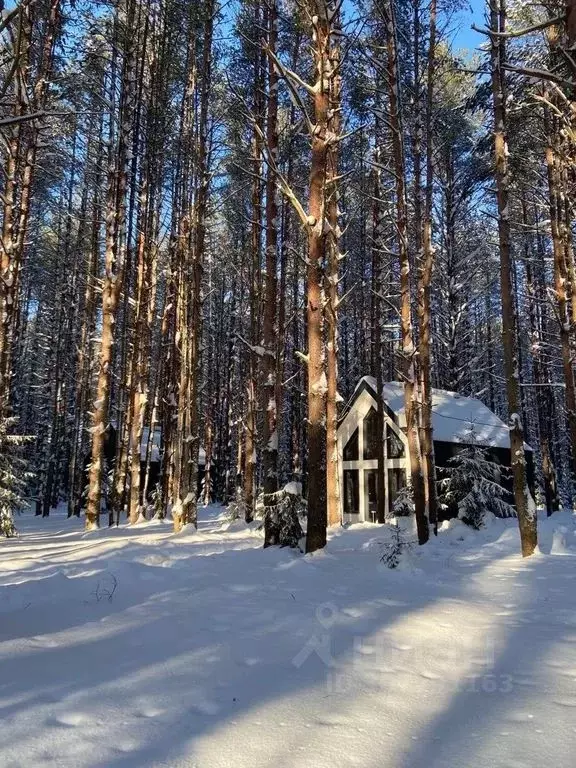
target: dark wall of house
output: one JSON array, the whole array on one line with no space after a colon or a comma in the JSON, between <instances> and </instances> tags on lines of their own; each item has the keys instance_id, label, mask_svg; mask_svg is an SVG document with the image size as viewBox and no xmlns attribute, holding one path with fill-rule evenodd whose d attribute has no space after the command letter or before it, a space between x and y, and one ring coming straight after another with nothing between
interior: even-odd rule
<instances>
[{"instance_id":1,"label":"dark wall of house","mask_svg":"<svg viewBox=\"0 0 576 768\"><path fill-rule=\"evenodd\" d=\"M450 459L456 456L466 446L459 444L438 441L434 441L435 459L439 481L446 476L442 468L450 466ZM504 448L486 447L485 452L488 459L506 468L511 469L511 449ZM533 497L535 493L535 483L534 460L533 451L525 451L526 466L528 486ZM513 487L513 480L511 471L502 476L502 485L508 491L507 500L510 504L514 504ZM453 505L447 509L439 511L440 520L450 519L456 517L458 513L457 506Z\"/></svg>"}]
</instances>

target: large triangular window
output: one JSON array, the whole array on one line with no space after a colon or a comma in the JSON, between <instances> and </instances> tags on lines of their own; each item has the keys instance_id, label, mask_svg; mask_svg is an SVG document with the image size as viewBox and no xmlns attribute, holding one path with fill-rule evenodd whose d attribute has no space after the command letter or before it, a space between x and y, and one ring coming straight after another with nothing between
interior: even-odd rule
<instances>
[{"instance_id":1,"label":"large triangular window","mask_svg":"<svg viewBox=\"0 0 576 768\"><path fill-rule=\"evenodd\" d=\"M376 460L378 457L378 451L382 449L382 435L379 434L378 424L379 420L377 411L372 407L364 419L364 435L363 458L366 460Z\"/></svg>"},{"instance_id":2,"label":"large triangular window","mask_svg":"<svg viewBox=\"0 0 576 768\"><path fill-rule=\"evenodd\" d=\"M358 428L356 428L346 445L343 452L343 461L357 461L359 458L359 432Z\"/></svg>"},{"instance_id":3,"label":"large triangular window","mask_svg":"<svg viewBox=\"0 0 576 768\"><path fill-rule=\"evenodd\" d=\"M388 428L387 444L387 455L389 459L403 458L405 454L405 450L403 442L401 440L392 429Z\"/></svg>"}]
</instances>

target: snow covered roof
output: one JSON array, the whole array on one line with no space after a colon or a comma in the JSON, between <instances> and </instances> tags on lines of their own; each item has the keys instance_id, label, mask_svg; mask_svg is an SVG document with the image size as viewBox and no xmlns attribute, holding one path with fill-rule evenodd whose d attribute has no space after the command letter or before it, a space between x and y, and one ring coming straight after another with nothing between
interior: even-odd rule
<instances>
[{"instance_id":1,"label":"snow covered roof","mask_svg":"<svg viewBox=\"0 0 576 768\"><path fill-rule=\"evenodd\" d=\"M510 448L509 427L480 400L444 390L433 389L432 423L435 442L469 443L474 442L487 447ZM397 416L401 427L405 427L404 404L404 385L399 382L388 382L383 385L383 395L385 403ZM358 383L357 392L364 382L376 396L377 385L374 377L366 376ZM474 439L470 436L473 429ZM526 449L531 450L526 444Z\"/></svg>"}]
</instances>

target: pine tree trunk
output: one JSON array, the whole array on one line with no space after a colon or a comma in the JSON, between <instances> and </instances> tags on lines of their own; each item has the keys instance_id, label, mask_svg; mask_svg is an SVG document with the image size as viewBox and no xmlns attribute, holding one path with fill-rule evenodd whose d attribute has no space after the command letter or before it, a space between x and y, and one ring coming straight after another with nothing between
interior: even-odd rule
<instances>
[{"instance_id":1,"label":"pine tree trunk","mask_svg":"<svg viewBox=\"0 0 576 768\"><path fill-rule=\"evenodd\" d=\"M576 383L574 373L571 344L571 326L568 295L569 277L566 261L566 252L561 221L563 214L561 203L559 161L555 147L556 141L554 128L549 117L547 123L548 140L546 150L546 162L548 178L550 222L552 238L554 265L554 289L556 300L556 307L565 389L565 400L571 451L571 485L576 484Z\"/></svg>"},{"instance_id":2,"label":"pine tree trunk","mask_svg":"<svg viewBox=\"0 0 576 768\"><path fill-rule=\"evenodd\" d=\"M422 232L422 253L419 280L419 359L421 394L421 442L428 518L436 535L438 528L438 508L435 459L432 420L431 349L431 286L434 263L434 250L432 242L433 166L433 133L432 129L434 90L436 34L436 0L431 0L430 9L430 33L427 72L426 129L426 183Z\"/></svg>"},{"instance_id":3,"label":"pine tree trunk","mask_svg":"<svg viewBox=\"0 0 576 768\"><path fill-rule=\"evenodd\" d=\"M273 57L276 53L277 41L278 12L276 0L270 0L267 9L268 51L268 108L266 132L267 145L266 152L268 159L266 174L266 251L265 255L266 271L265 276L262 356L261 361L261 379L264 416L262 437L264 522L264 547L280 544L280 522L278 514L278 423L279 401L281 392L277 378L277 362L276 358L278 285L277 280L278 220L277 181L274 168L278 158L278 77Z\"/></svg>"},{"instance_id":4,"label":"pine tree trunk","mask_svg":"<svg viewBox=\"0 0 576 768\"><path fill-rule=\"evenodd\" d=\"M102 323L98 361L98 374L93 412L91 462L89 476L88 501L86 511L86 529L91 530L99 526L100 507L103 477L103 459L104 439L109 417L110 393L113 358L114 329L125 266L126 244L126 195L128 187L129 151L132 145L134 79L135 75L131 35L134 16L134 0L125 0L125 26L123 30L124 55L120 112L120 124L116 151L110 150L106 212L105 272L102 287Z\"/></svg>"},{"instance_id":5,"label":"pine tree trunk","mask_svg":"<svg viewBox=\"0 0 576 768\"><path fill-rule=\"evenodd\" d=\"M382 178L382 168L381 129L380 120L376 118L375 135L374 172L372 214L372 262L373 284L372 311L373 361L372 370L375 377L378 397L377 416L378 434L381 438L377 444L377 519L382 525L386 520L386 476L385 453L385 416L383 392L383 326L384 307L380 292L385 290L385 263L383 243Z\"/></svg>"},{"instance_id":6,"label":"pine tree trunk","mask_svg":"<svg viewBox=\"0 0 576 768\"><path fill-rule=\"evenodd\" d=\"M316 13L312 18L314 63L317 76L314 97L314 131L312 137L312 147L308 231L308 258L306 274L306 301L308 385L308 422L307 426L308 464L308 523L306 541L306 552L311 553L326 545L327 512L326 483L327 473L326 458L326 430L327 418L326 397L328 388L325 361L324 328L324 309L326 299L323 282L323 269L327 255L326 231L328 226L327 211L328 158L331 151L330 143L336 139L330 135L331 115L331 23L334 9L333 4L319 0L315 4Z\"/></svg>"},{"instance_id":7,"label":"pine tree trunk","mask_svg":"<svg viewBox=\"0 0 576 768\"><path fill-rule=\"evenodd\" d=\"M494 138L495 170L497 193L502 315L502 336L510 427L510 442L515 502L519 525L522 551L523 556L532 555L537 545L537 525L535 509L531 508L527 483L524 447L524 433L520 413L519 369L515 347L516 341L516 316L513 299L511 238L510 227L510 182L506 128L506 101L504 75L505 51L504 39L492 34L491 41L491 67L494 116ZM504 33L506 17L505 0L490 0L490 30L498 34Z\"/></svg>"},{"instance_id":8,"label":"pine tree trunk","mask_svg":"<svg viewBox=\"0 0 576 768\"><path fill-rule=\"evenodd\" d=\"M265 63L262 50L256 46L254 51L253 68L253 112L255 125L253 130L252 143L251 171L252 175L250 249L250 293L249 300L250 322L250 347L246 391L247 395L244 458L245 463L243 476L244 487L245 522L249 523L254 519L258 430L257 410L258 406L258 357L255 350L259 343L260 310L261 296L261 243L262 221L262 159L264 112L263 100ZM254 23L257 29L264 25L260 0L254 2Z\"/></svg>"},{"instance_id":9,"label":"pine tree trunk","mask_svg":"<svg viewBox=\"0 0 576 768\"><path fill-rule=\"evenodd\" d=\"M198 77L196 53L197 40L195 35L194 18L192 13L188 38L185 83L181 101L178 137L178 151L175 173L176 184L173 196L173 213L169 248L170 254L170 271L167 287L169 298L163 321L162 335L164 347L163 364L168 388L163 423L163 493L166 509L171 511L175 533L179 532L186 523L184 504L186 497L186 474L188 457L189 389L189 318L190 310L189 287L191 280L190 252L191 248L191 215L193 183L193 158L195 110Z\"/></svg>"},{"instance_id":10,"label":"pine tree trunk","mask_svg":"<svg viewBox=\"0 0 576 768\"><path fill-rule=\"evenodd\" d=\"M329 82L329 115L327 129L326 212L327 285L325 311L327 334L326 365L327 384L326 401L327 416L326 420L327 442L326 451L327 473L327 521L329 526L338 525L341 521L338 460L338 339L339 267L340 256L339 243L340 238L339 215L338 166L338 145L341 122L341 97L340 50L337 42L341 33L339 13L331 16L330 34L333 42L329 41L327 78Z\"/></svg>"},{"instance_id":11,"label":"pine tree trunk","mask_svg":"<svg viewBox=\"0 0 576 768\"><path fill-rule=\"evenodd\" d=\"M183 327L188 338L185 344L185 353L180 363L186 368L181 377L181 392L184 399L183 405L186 411L185 427L187 432L180 435L179 478L174 515L174 527L176 532L187 524L197 525L197 488L200 441L200 425L198 415L198 406L200 375L200 361L202 326L202 282L210 186L210 105L214 11L214 0L207 3L204 13L196 153L196 189L195 202L190 217L191 234L186 239L190 245L189 276L190 284L186 288L188 300Z\"/></svg>"},{"instance_id":12,"label":"pine tree trunk","mask_svg":"<svg viewBox=\"0 0 576 768\"><path fill-rule=\"evenodd\" d=\"M542 330L538 315L537 305L543 298L537 286L532 265L533 253L531 235L526 234L525 259L530 334L534 379L536 386L536 402L545 500L548 517L558 508L556 476L551 450L550 427L552 416L550 405L552 394L549 386L542 354ZM523 197L522 202L523 225L527 234L530 230L531 224L528 215L526 201Z\"/></svg>"},{"instance_id":13,"label":"pine tree trunk","mask_svg":"<svg viewBox=\"0 0 576 768\"><path fill-rule=\"evenodd\" d=\"M410 265L408 249L407 214L404 155L402 143L402 127L400 109L398 98L398 69L396 35L396 27L392 3L387 1L384 5L387 39L387 64L390 110L390 126L392 134L392 147L396 192L396 223L400 269L401 335L401 372L404 384L405 415L412 486L419 544L427 543L429 536L429 527L427 518L418 421L417 386L418 378L416 369L415 350L413 336L410 281Z\"/></svg>"}]
</instances>

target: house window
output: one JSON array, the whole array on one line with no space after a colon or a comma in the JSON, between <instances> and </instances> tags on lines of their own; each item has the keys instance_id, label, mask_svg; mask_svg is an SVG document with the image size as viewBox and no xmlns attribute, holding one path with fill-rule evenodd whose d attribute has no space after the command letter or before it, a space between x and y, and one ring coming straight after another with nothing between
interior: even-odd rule
<instances>
[{"instance_id":1,"label":"house window","mask_svg":"<svg viewBox=\"0 0 576 768\"><path fill-rule=\"evenodd\" d=\"M387 455L388 459L404 458L405 453L404 445L398 436L389 427L387 438Z\"/></svg>"},{"instance_id":2,"label":"house window","mask_svg":"<svg viewBox=\"0 0 576 768\"><path fill-rule=\"evenodd\" d=\"M406 487L406 472L402 469L388 469L388 486L389 506L389 510L392 511L393 505L401 488Z\"/></svg>"},{"instance_id":3,"label":"house window","mask_svg":"<svg viewBox=\"0 0 576 768\"><path fill-rule=\"evenodd\" d=\"M359 515L359 470L344 470L343 474L344 494L344 513L347 515Z\"/></svg>"},{"instance_id":4,"label":"house window","mask_svg":"<svg viewBox=\"0 0 576 768\"><path fill-rule=\"evenodd\" d=\"M357 461L359 458L359 432L357 428L352 435L348 441L344 449L343 456L343 461Z\"/></svg>"},{"instance_id":5,"label":"house window","mask_svg":"<svg viewBox=\"0 0 576 768\"><path fill-rule=\"evenodd\" d=\"M378 422L379 421L377 411L373 408L371 408L364 420L364 437L363 456L364 460L374 460L378 458L378 451L381 444L381 436L379 435Z\"/></svg>"}]
</instances>

